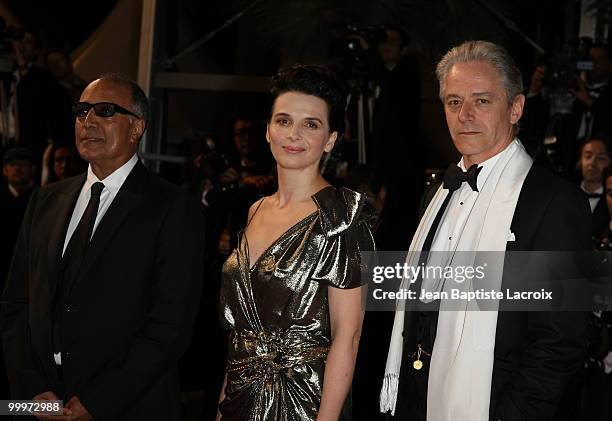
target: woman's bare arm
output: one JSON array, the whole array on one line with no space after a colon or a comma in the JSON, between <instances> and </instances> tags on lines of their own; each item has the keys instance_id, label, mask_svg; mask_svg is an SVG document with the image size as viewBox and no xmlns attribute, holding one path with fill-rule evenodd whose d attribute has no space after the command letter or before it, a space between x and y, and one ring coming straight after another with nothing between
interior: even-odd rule
<instances>
[{"instance_id":1,"label":"woman's bare arm","mask_svg":"<svg viewBox=\"0 0 612 421\"><path fill-rule=\"evenodd\" d=\"M317 421L338 421L345 399L351 386L363 320L361 297L363 287L345 290L332 287L328 287L329 306L332 338L330 349L326 363L321 403L318 414Z\"/></svg>"}]
</instances>

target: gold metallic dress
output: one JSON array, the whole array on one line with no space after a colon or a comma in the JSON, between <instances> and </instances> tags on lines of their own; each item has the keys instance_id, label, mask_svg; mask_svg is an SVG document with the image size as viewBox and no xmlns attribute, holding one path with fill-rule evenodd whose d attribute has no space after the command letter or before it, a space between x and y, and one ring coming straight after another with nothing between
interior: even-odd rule
<instances>
[{"instance_id":1,"label":"gold metallic dress","mask_svg":"<svg viewBox=\"0 0 612 421\"><path fill-rule=\"evenodd\" d=\"M328 304L327 287L350 288L361 286L361 251L375 250L370 228L371 211L365 209L365 197L350 190L326 187L311 197L319 209L291 227L272 244L249 269L248 243L242 231L238 245L224 265L220 305L222 323L230 332L228 352L226 397L220 406L224 421L296 421L315 420L321 399L325 361L330 345L330 321Z\"/></svg>"}]
</instances>

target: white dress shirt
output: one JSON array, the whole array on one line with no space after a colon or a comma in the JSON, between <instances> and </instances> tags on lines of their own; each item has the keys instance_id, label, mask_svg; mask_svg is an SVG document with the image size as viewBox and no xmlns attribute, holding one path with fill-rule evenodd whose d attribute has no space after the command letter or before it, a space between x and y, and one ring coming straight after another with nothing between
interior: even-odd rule
<instances>
[{"instance_id":1,"label":"white dress shirt","mask_svg":"<svg viewBox=\"0 0 612 421\"><path fill-rule=\"evenodd\" d=\"M99 180L92 170L90 164L88 168L87 178L78 197L68 228L63 249L62 256L85 211L91 195L91 186L97 182L102 182L104 187L101 193L98 210L92 233L92 237L99 224L127 177L138 161L138 157L135 153L134 156L122 166L116 170L103 180Z\"/></svg>"},{"instance_id":2,"label":"white dress shirt","mask_svg":"<svg viewBox=\"0 0 612 421\"><path fill-rule=\"evenodd\" d=\"M441 221L431 246L431 251L451 251L455 249L458 240L472 208L478 196L478 192L474 191L467 182L464 182L458 190L454 192ZM482 168L479 173L477 179L477 189L481 191L489 175L501 156L508 152L508 147L505 150L492 157L480 164ZM464 172L466 170L462 157L458 165Z\"/></svg>"},{"instance_id":3,"label":"white dress shirt","mask_svg":"<svg viewBox=\"0 0 612 421\"><path fill-rule=\"evenodd\" d=\"M88 167L87 177L79 195L71 217L64 243L62 257L70 240L79 223L85 211L91 195L91 186L97 182L102 182L104 187L101 193L99 206L92 233L93 236L101 220L107 211L128 176L138 161L138 157L135 153L131 159L104 179L100 180L93 172L90 164ZM57 365L61 365L61 353L54 353L54 359Z\"/></svg>"},{"instance_id":4,"label":"white dress shirt","mask_svg":"<svg viewBox=\"0 0 612 421\"><path fill-rule=\"evenodd\" d=\"M477 311L479 306L466 303L465 309L441 310L439 315L436 336L431 354L427 401L427 420L432 421L447 421L460 420L483 421L488 420L489 416L492 371L494 363L494 348L497 325L497 311ZM531 160L518 141L514 141L504 150L479 165L483 167L477 178L478 192L472 190L468 183L463 183L451 198L433 242L431 250L438 251L439 258L432 256L435 260L440 259L442 268L449 264L462 264L469 261L463 254L453 258L455 250L473 252L495 250L507 241L512 218L521 188L515 189L512 194L512 203L504 201L502 206L495 200L501 197L507 198L508 180L513 179L511 167L512 163L520 165L520 172L524 177L531 166ZM487 269L486 284L497 291L501 285L502 271ZM454 282L443 282L441 286L446 292L453 288ZM462 158L458 165L464 171L465 166ZM511 208L511 212L502 213L502 208ZM467 282L464 287L471 288L475 285ZM506 183L501 179L506 174Z\"/></svg>"},{"instance_id":5,"label":"white dress shirt","mask_svg":"<svg viewBox=\"0 0 612 421\"><path fill-rule=\"evenodd\" d=\"M597 194L603 197L604 191L603 185L592 193L587 191L584 186L584 182L582 182L580 186L580 187L585 193L590 194ZM588 199L590 204L591 212L593 213L598 203L601 198L599 197L589 197Z\"/></svg>"}]
</instances>

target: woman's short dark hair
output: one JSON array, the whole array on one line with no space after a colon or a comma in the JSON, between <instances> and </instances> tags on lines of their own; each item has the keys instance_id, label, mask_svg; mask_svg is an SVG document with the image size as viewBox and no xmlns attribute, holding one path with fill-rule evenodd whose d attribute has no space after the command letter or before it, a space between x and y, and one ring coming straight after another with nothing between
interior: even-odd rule
<instances>
[{"instance_id":1,"label":"woman's short dark hair","mask_svg":"<svg viewBox=\"0 0 612 421\"><path fill-rule=\"evenodd\" d=\"M323 65L306 65L298 64L281 70L272 77L270 91L274 100L283 93L290 92L297 92L315 96L325 101L328 106L329 118L330 132L338 132L339 137L344 133L345 122L346 86L343 79L333 70L329 66Z\"/></svg>"}]
</instances>

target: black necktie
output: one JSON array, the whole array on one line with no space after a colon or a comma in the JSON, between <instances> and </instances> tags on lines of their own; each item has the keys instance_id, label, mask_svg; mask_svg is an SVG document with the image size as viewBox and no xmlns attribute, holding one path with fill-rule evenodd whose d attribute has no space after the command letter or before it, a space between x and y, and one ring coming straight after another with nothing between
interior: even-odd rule
<instances>
[{"instance_id":1,"label":"black necktie","mask_svg":"<svg viewBox=\"0 0 612 421\"><path fill-rule=\"evenodd\" d=\"M100 196L104 186L101 182L96 182L91 187L91 193L89 201L85 210L74 232L69 241L61 261L60 270L59 283L56 298L54 305L53 340L54 353L61 352L61 321L62 313L68 306L67 300L69 293L69 288L78 273L92 235L100 200Z\"/></svg>"},{"instance_id":2,"label":"black necktie","mask_svg":"<svg viewBox=\"0 0 612 421\"><path fill-rule=\"evenodd\" d=\"M91 187L91 195L87 206L69 242L64 255L64 260L68 257L72 258L76 255L84 253L91 238L98 210L101 193L104 187L104 184L100 182L96 182Z\"/></svg>"},{"instance_id":3,"label":"black necktie","mask_svg":"<svg viewBox=\"0 0 612 421\"><path fill-rule=\"evenodd\" d=\"M466 172L462 171L457 165L451 164L446 171L444 177L444 188L449 189L451 194L461 186L463 182L468 182L473 191L478 191L477 184L477 177L482 168L475 164L470 167Z\"/></svg>"},{"instance_id":4,"label":"black necktie","mask_svg":"<svg viewBox=\"0 0 612 421\"><path fill-rule=\"evenodd\" d=\"M478 191L477 186L477 177L482 168L474 164L465 172L455 164L451 164L445 172L443 188L448 189L449 191L435 217L432 223L422 247L418 265L425 265L438 227L453 194L455 190L459 189L463 182L468 182L473 191ZM439 304L437 301L426 305L420 304L422 310L417 312L415 322L416 331L414 336L405 331L404 336L405 340L412 338L430 353L432 350L437 327L437 311ZM406 364L412 364L414 357L412 344L409 344L403 357ZM422 286L422 271L415 282L413 287L419 296ZM410 311L406 311L404 325L408 330L411 323L412 316ZM428 364L425 370L429 370Z\"/></svg>"}]
</instances>

